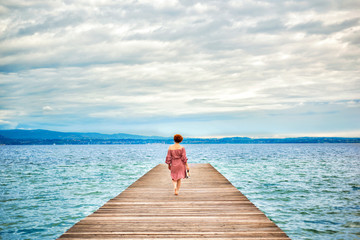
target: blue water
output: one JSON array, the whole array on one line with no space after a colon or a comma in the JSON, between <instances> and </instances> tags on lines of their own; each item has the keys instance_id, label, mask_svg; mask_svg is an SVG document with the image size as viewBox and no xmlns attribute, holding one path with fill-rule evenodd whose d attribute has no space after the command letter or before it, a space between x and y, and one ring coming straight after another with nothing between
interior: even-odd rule
<instances>
[{"instance_id":1,"label":"blue water","mask_svg":"<svg viewBox=\"0 0 360 240\"><path fill-rule=\"evenodd\" d=\"M199 145L185 145L190 163L200 163L209 162L227 178L272 220L276 223L293 239L360 239L360 144L218 144L203 144ZM168 146L160 144L148 144L146 145L81 145L45 146L0 146L0 239L54 239L58 237L79 220L90 214L110 199L117 195L153 167L164 162Z\"/></svg>"}]
</instances>

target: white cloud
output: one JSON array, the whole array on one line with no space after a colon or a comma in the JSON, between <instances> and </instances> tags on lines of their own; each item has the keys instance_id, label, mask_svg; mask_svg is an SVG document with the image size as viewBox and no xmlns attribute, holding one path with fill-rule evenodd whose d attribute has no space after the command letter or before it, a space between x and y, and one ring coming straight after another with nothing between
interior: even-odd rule
<instances>
[{"instance_id":1,"label":"white cloud","mask_svg":"<svg viewBox=\"0 0 360 240\"><path fill-rule=\"evenodd\" d=\"M43 109L43 111L53 111L53 108L49 106L45 106L41 109Z\"/></svg>"},{"instance_id":2,"label":"white cloud","mask_svg":"<svg viewBox=\"0 0 360 240\"><path fill-rule=\"evenodd\" d=\"M3 120L0 119L0 125L7 124L11 124L11 122Z\"/></svg>"},{"instance_id":3,"label":"white cloud","mask_svg":"<svg viewBox=\"0 0 360 240\"><path fill-rule=\"evenodd\" d=\"M138 2L141 4L149 5L156 9L166 9L180 7L179 2L176 0L139 0Z\"/></svg>"}]
</instances>

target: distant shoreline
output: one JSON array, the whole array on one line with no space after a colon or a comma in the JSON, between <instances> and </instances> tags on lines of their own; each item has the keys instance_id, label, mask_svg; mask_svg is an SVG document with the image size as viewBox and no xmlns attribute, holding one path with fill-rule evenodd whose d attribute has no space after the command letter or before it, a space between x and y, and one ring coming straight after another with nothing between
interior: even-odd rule
<instances>
[{"instance_id":1,"label":"distant shoreline","mask_svg":"<svg viewBox=\"0 0 360 240\"><path fill-rule=\"evenodd\" d=\"M173 139L169 138L153 136L146 136L126 134L122 133L116 134L82 133L59 132L44 130L22 130L16 129L14 130L0 130L0 145L80 145L97 145L102 144L106 145L113 144L169 144L173 143ZM332 137L307 137L285 138L260 138L238 137L225 137L221 138L185 138L182 144L286 144L321 143L360 143L360 138Z\"/></svg>"}]
</instances>

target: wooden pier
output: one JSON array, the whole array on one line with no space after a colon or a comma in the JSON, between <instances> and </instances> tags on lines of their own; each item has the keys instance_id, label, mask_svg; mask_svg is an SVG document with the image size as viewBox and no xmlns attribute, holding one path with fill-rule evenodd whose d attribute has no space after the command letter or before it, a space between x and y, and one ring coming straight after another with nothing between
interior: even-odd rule
<instances>
[{"instance_id":1,"label":"wooden pier","mask_svg":"<svg viewBox=\"0 0 360 240\"><path fill-rule=\"evenodd\" d=\"M112 199L92 214L77 223L58 239L152 239L156 238L167 239L198 239L202 238L211 239L290 239L275 223L270 220L221 174L211 164L190 164L191 179L183 179L179 195L175 197L169 171L166 164L159 164L147 173L116 197Z\"/></svg>"}]
</instances>

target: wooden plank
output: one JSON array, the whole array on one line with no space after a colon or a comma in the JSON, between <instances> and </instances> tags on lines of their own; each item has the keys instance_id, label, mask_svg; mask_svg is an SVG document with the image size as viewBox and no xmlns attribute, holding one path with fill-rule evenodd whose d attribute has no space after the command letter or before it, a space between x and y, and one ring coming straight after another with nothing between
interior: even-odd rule
<instances>
[{"instance_id":1,"label":"wooden plank","mask_svg":"<svg viewBox=\"0 0 360 240\"><path fill-rule=\"evenodd\" d=\"M190 164L191 172L191 178L182 180L179 196L174 195L169 171L165 164L159 164L114 198L110 200L95 212L77 223L62 235L58 239L148 239L161 238L162 240L169 239L265 239L289 239L287 235L274 223L270 220L223 176L213 167L209 164Z\"/></svg>"}]
</instances>

